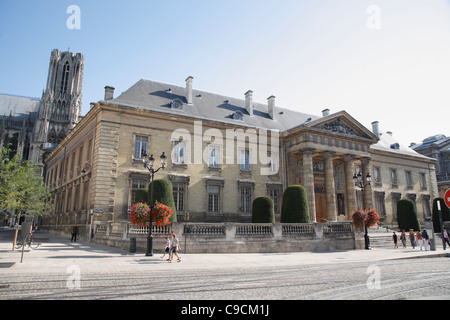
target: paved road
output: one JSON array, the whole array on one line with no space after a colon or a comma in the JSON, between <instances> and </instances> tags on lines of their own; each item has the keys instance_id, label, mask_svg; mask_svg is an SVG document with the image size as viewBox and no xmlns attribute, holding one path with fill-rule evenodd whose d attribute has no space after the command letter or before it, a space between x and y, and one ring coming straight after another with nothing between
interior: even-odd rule
<instances>
[{"instance_id":1,"label":"paved road","mask_svg":"<svg viewBox=\"0 0 450 320\"><path fill-rule=\"evenodd\" d=\"M142 299L190 301L194 299L198 305L201 301L222 300L334 300L359 299L363 300L378 299L450 299L450 261L443 250L433 251L381 249L324 253L315 253L211 255L182 254L182 263L168 263L157 254L149 258L141 253L135 254L86 242L72 243L68 239L48 234L39 234L44 243L36 250L25 250L23 263L20 263L21 252L11 252L10 231L0 229L0 299L90 299L138 300Z\"/></svg>"}]
</instances>

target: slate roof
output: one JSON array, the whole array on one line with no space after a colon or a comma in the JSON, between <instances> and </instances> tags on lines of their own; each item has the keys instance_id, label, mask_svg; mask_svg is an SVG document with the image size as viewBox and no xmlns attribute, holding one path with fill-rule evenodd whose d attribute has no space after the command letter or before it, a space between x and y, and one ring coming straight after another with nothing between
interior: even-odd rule
<instances>
[{"instance_id":1,"label":"slate roof","mask_svg":"<svg viewBox=\"0 0 450 320\"><path fill-rule=\"evenodd\" d=\"M322 117L294 111L276 106L273 120L268 113L268 105L254 102L254 113L251 117L245 108L245 99L239 99L203 91L193 89L193 103L188 105L185 96L186 87L145 79L141 79L118 97L107 101L116 104L155 110L195 117L199 119L212 120L240 125L245 125L258 128L287 130L305 123L309 118L311 122ZM182 110L172 109L171 102L175 99L179 99L183 104ZM235 120L232 115L239 110L243 115L243 120Z\"/></svg>"},{"instance_id":2,"label":"slate roof","mask_svg":"<svg viewBox=\"0 0 450 320\"><path fill-rule=\"evenodd\" d=\"M37 98L24 97L5 94L0 94L0 117L8 117L11 115L15 120L28 118L31 115L31 121L35 119L39 110L41 100Z\"/></svg>"}]
</instances>

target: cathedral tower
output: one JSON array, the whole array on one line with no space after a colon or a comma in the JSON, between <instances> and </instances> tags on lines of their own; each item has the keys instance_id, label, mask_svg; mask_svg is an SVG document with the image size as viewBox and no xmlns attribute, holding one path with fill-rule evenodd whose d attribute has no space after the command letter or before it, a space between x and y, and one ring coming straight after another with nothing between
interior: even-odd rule
<instances>
[{"instance_id":1,"label":"cathedral tower","mask_svg":"<svg viewBox=\"0 0 450 320\"><path fill-rule=\"evenodd\" d=\"M82 85L84 65L84 58L82 54L68 51L62 52L55 48L51 53L48 76L46 87L43 93L39 110L34 129L34 134L30 159L35 163L41 163L40 155L40 151L51 149L64 139L67 135L80 120L82 97Z\"/></svg>"}]
</instances>

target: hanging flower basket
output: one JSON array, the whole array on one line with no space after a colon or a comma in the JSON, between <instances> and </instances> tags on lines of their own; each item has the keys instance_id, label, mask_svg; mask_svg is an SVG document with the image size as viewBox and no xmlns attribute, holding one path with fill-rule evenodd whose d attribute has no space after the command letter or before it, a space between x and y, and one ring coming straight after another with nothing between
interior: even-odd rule
<instances>
[{"instance_id":1,"label":"hanging flower basket","mask_svg":"<svg viewBox=\"0 0 450 320\"><path fill-rule=\"evenodd\" d=\"M365 224L366 226L370 228L371 227L377 225L380 219L380 217L377 212L376 209L371 209L366 211Z\"/></svg>"},{"instance_id":2,"label":"hanging flower basket","mask_svg":"<svg viewBox=\"0 0 450 320\"><path fill-rule=\"evenodd\" d=\"M352 217L353 222L356 227L364 227L365 215L361 210L357 209L357 210L353 212Z\"/></svg>"},{"instance_id":3,"label":"hanging flower basket","mask_svg":"<svg viewBox=\"0 0 450 320\"><path fill-rule=\"evenodd\" d=\"M380 217L377 212L376 209L370 209L363 212L358 209L352 213L352 219L356 227L361 227L365 226L369 228L378 224Z\"/></svg>"},{"instance_id":4,"label":"hanging flower basket","mask_svg":"<svg viewBox=\"0 0 450 320\"><path fill-rule=\"evenodd\" d=\"M152 221L154 222L156 226L164 226L170 223L169 219L170 219L174 210L160 203L156 202L152 212Z\"/></svg>"},{"instance_id":5,"label":"hanging flower basket","mask_svg":"<svg viewBox=\"0 0 450 320\"><path fill-rule=\"evenodd\" d=\"M129 215L131 223L135 225L138 225L144 227L149 220L150 207L145 203L144 202L140 202L135 204L131 207L130 215Z\"/></svg>"},{"instance_id":6,"label":"hanging flower basket","mask_svg":"<svg viewBox=\"0 0 450 320\"><path fill-rule=\"evenodd\" d=\"M149 205L144 202L139 202L132 206L129 217L132 224L142 226L144 227L150 220L150 216L152 217L152 221L154 222L156 226L164 226L170 223L169 219L172 215L173 211L174 210L156 201L152 211Z\"/></svg>"}]
</instances>

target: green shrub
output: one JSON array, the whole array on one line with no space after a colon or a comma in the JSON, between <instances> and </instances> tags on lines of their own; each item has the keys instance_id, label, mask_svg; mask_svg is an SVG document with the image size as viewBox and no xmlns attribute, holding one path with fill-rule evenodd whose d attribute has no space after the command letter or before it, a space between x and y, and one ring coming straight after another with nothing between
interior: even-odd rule
<instances>
[{"instance_id":1,"label":"green shrub","mask_svg":"<svg viewBox=\"0 0 450 320\"><path fill-rule=\"evenodd\" d=\"M409 199L403 199L398 202L397 207L397 219L398 225L400 230L404 230L407 231L411 229L415 231L420 231L420 225L417 213L417 209L415 204L413 200Z\"/></svg>"},{"instance_id":2,"label":"green shrub","mask_svg":"<svg viewBox=\"0 0 450 320\"><path fill-rule=\"evenodd\" d=\"M293 185L286 189L283 195L283 201L281 215L281 223L310 223L310 220L308 204L306 191L304 187L300 185Z\"/></svg>"},{"instance_id":3,"label":"green shrub","mask_svg":"<svg viewBox=\"0 0 450 320\"><path fill-rule=\"evenodd\" d=\"M432 218L434 230L436 232L441 232L441 228L439 219L439 215L437 205L438 200L440 203L441 212L442 216L442 221L450 221L450 210L445 203L443 198L435 198L433 202Z\"/></svg>"},{"instance_id":4,"label":"green shrub","mask_svg":"<svg viewBox=\"0 0 450 320\"><path fill-rule=\"evenodd\" d=\"M275 223L274 207L274 203L272 199L268 196L263 196L265 197L260 197L256 198L253 202L252 209L252 223Z\"/></svg>"},{"instance_id":5,"label":"green shrub","mask_svg":"<svg viewBox=\"0 0 450 320\"><path fill-rule=\"evenodd\" d=\"M148 204L153 205L157 201L165 205L174 210L170 219L170 223L177 222L177 217L174 199L173 196L173 189L172 184L169 180L165 179L159 179L153 181L154 190L153 203L150 201L151 195L151 190L152 182L149 186L148 191Z\"/></svg>"},{"instance_id":6,"label":"green shrub","mask_svg":"<svg viewBox=\"0 0 450 320\"><path fill-rule=\"evenodd\" d=\"M147 203L149 197L148 194L148 190L146 189L141 189L137 190L135 195L134 202L135 203L141 202L145 202Z\"/></svg>"}]
</instances>

